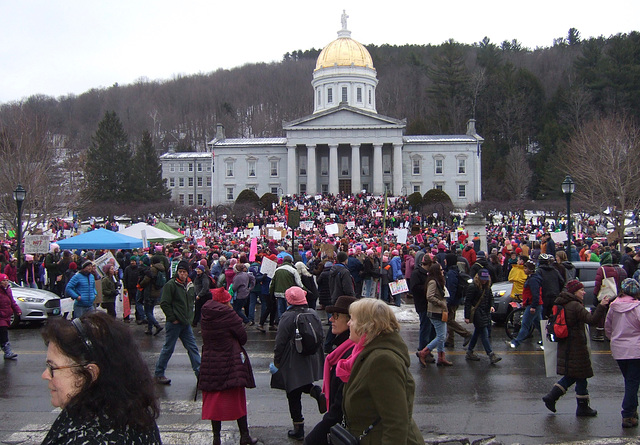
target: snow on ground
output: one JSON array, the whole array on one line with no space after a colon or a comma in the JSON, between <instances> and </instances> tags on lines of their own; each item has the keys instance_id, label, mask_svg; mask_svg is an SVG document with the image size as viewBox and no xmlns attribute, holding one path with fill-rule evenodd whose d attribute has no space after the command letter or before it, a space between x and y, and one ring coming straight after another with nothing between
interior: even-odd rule
<instances>
[{"instance_id":1,"label":"snow on ground","mask_svg":"<svg viewBox=\"0 0 640 445\"><path fill-rule=\"evenodd\" d=\"M397 318L398 322L403 323L419 323L419 317L416 311L415 312L415 308L412 304L410 305L404 304L400 307L392 305L390 306Z\"/></svg>"}]
</instances>

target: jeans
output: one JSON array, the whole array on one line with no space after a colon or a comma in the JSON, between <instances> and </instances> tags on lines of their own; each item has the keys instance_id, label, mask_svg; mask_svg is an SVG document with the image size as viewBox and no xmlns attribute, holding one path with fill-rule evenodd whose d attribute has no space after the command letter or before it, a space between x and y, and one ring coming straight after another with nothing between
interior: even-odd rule
<instances>
[{"instance_id":1,"label":"jeans","mask_svg":"<svg viewBox=\"0 0 640 445\"><path fill-rule=\"evenodd\" d=\"M38 285L34 282L29 283L25 281L21 281L23 282L21 283L23 287L33 288L34 289L38 289Z\"/></svg>"},{"instance_id":2,"label":"jeans","mask_svg":"<svg viewBox=\"0 0 640 445\"><path fill-rule=\"evenodd\" d=\"M587 388L587 378L578 379L566 376L563 376L557 383L565 389L565 392L571 385L576 384L575 390L577 396L585 396L589 394Z\"/></svg>"},{"instance_id":3,"label":"jeans","mask_svg":"<svg viewBox=\"0 0 640 445\"><path fill-rule=\"evenodd\" d=\"M436 335L435 330L431 321L427 315L427 311L422 311L418 313L420 321L419 336L418 351L424 349L430 341L434 339Z\"/></svg>"},{"instance_id":4,"label":"jeans","mask_svg":"<svg viewBox=\"0 0 640 445\"><path fill-rule=\"evenodd\" d=\"M380 287L380 299L385 302L389 304L390 290L388 284L382 284L381 282Z\"/></svg>"},{"instance_id":5,"label":"jeans","mask_svg":"<svg viewBox=\"0 0 640 445\"><path fill-rule=\"evenodd\" d=\"M244 313L243 308L246 302L246 299L235 299L232 304L233 308L240 317L242 319L243 323L248 323L251 321L246 316Z\"/></svg>"},{"instance_id":6,"label":"jeans","mask_svg":"<svg viewBox=\"0 0 640 445\"><path fill-rule=\"evenodd\" d=\"M625 360L617 360L618 365L623 375L624 379L625 388L621 414L623 418L631 418L637 414L638 402L638 391L640 384L640 359L629 359Z\"/></svg>"},{"instance_id":7,"label":"jeans","mask_svg":"<svg viewBox=\"0 0 640 445\"><path fill-rule=\"evenodd\" d=\"M276 297L277 311L277 323L284 312L286 312L287 308L287 302L285 298L282 298Z\"/></svg>"},{"instance_id":8,"label":"jeans","mask_svg":"<svg viewBox=\"0 0 640 445\"><path fill-rule=\"evenodd\" d=\"M303 422L304 418L302 412L302 408L301 397L303 392L309 394L311 389L313 386L312 384L308 384L301 387L295 389L287 393L287 397L289 408L290 414L293 422Z\"/></svg>"},{"instance_id":9,"label":"jeans","mask_svg":"<svg viewBox=\"0 0 640 445\"><path fill-rule=\"evenodd\" d=\"M258 300L258 296L259 296L258 292L252 291L249 296L249 301L248 318L251 322L255 321L255 308Z\"/></svg>"},{"instance_id":10,"label":"jeans","mask_svg":"<svg viewBox=\"0 0 640 445\"><path fill-rule=\"evenodd\" d=\"M468 348L469 351L473 351L477 343L479 337L488 356L493 352L490 344L489 337L488 326L483 327L476 327L472 335Z\"/></svg>"},{"instance_id":11,"label":"jeans","mask_svg":"<svg viewBox=\"0 0 640 445\"><path fill-rule=\"evenodd\" d=\"M390 296L395 299L395 306L400 307L401 307L402 299L402 295L406 294L404 293L399 293L395 295Z\"/></svg>"},{"instance_id":12,"label":"jeans","mask_svg":"<svg viewBox=\"0 0 640 445\"><path fill-rule=\"evenodd\" d=\"M74 318L79 318L86 313L91 312L95 310L94 306L89 306L87 307L74 304L73 308L73 312Z\"/></svg>"},{"instance_id":13,"label":"jeans","mask_svg":"<svg viewBox=\"0 0 640 445\"><path fill-rule=\"evenodd\" d=\"M436 332L436 337L427 345L428 349L432 351L437 348L437 352L444 352L445 348L445 341L447 329L447 324L441 320L431 318L430 320L434 327Z\"/></svg>"},{"instance_id":14,"label":"jeans","mask_svg":"<svg viewBox=\"0 0 640 445\"><path fill-rule=\"evenodd\" d=\"M144 313L146 318L145 318L148 325L148 330L151 331L151 330L154 326L158 326L159 328L159 324L155 318L154 313L154 309L155 305L153 303L148 305L144 305Z\"/></svg>"},{"instance_id":15,"label":"jeans","mask_svg":"<svg viewBox=\"0 0 640 445\"><path fill-rule=\"evenodd\" d=\"M363 282L363 291L362 296L366 298L375 298L376 294L377 282L372 279L365 279Z\"/></svg>"},{"instance_id":16,"label":"jeans","mask_svg":"<svg viewBox=\"0 0 640 445\"><path fill-rule=\"evenodd\" d=\"M164 376L168 362L174 351L177 340L180 339L188 354L192 368L197 377L199 374L201 360L197 345L190 324L177 324L166 322L165 341L156 365L155 372L155 377Z\"/></svg>"},{"instance_id":17,"label":"jeans","mask_svg":"<svg viewBox=\"0 0 640 445\"><path fill-rule=\"evenodd\" d=\"M137 291L135 300L136 316L136 320L140 320L145 321L146 313L143 303L143 294L141 291Z\"/></svg>"},{"instance_id":18,"label":"jeans","mask_svg":"<svg viewBox=\"0 0 640 445\"><path fill-rule=\"evenodd\" d=\"M512 341L517 347L528 337L531 328L533 322L535 329L536 327L542 336L540 324L540 320L542 319L543 308L540 304L536 309L535 313L531 313L530 308L532 306L527 306L524 311L521 322L521 327L517 337Z\"/></svg>"}]
</instances>

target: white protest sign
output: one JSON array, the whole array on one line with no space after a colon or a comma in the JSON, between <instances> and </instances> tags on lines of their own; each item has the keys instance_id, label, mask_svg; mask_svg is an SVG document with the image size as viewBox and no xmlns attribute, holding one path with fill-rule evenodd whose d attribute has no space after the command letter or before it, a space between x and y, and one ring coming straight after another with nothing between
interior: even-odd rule
<instances>
[{"instance_id":1,"label":"white protest sign","mask_svg":"<svg viewBox=\"0 0 640 445\"><path fill-rule=\"evenodd\" d=\"M266 274L269 278L273 278L277 265L277 263L267 258L263 258L261 264L260 272L263 274Z\"/></svg>"},{"instance_id":2,"label":"white protest sign","mask_svg":"<svg viewBox=\"0 0 640 445\"><path fill-rule=\"evenodd\" d=\"M110 262L113 266L114 270L118 271L119 265L112 253L108 251L93 262L99 275L102 277L104 277L103 267Z\"/></svg>"},{"instance_id":3,"label":"white protest sign","mask_svg":"<svg viewBox=\"0 0 640 445\"><path fill-rule=\"evenodd\" d=\"M406 279L402 279L392 282L389 283L390 290L392 295L396 295L400 293L407 292L409 291Z\"/></svg>"},{"instance_id":4,"label":"white protest sign","mask_svg":"<svg viewBox=\"0 0 640 445\"><path fill-rule=\"evenodd\" d=\"M458 233L454 231L450 233L450 239L452 243L454 243L458 241Z\"/></svg>"},{"instance_id":5,"label":"white protest sign","mask_svg":"<svg viewBox=\"0 0 640 445\"><path fill-rule=\"evenodd\" d=\"M252 238L258 238L260 235L260 228L256 226L255 226L251 229L250 236Z\"/></svg>"},{"instance_id":6,"label":"white protest sign","mask_svg":"<svg viewBox=\"0 0 640 445\"><path fill-rule=\"evenodd\" d=\"M537 238L535 234L529 234L528 240L532 242L533 242L537 240Z\"/></svg>"},{"instance_id":7,"label":"white protest sign","mask_svg":"<svg viewBox=\"0 0 640 445\"><path fill-rule=\"evenodd\" d=\"M354 229L355 227L355 221L348 221L346 224L346 228L349 229Z\"/></svg>"},{"instance_id":8,"label":"white protest sign","mask_svg":"<svg viewBox=\"0 0 640 445\"><path fill-rule=\"evenodd\" d=\"M314 221L301 221L300 224L300 228L303 230L313 230L314 226Z\"/></svg>"},{"instance_id":9,"label":"white protest sign","mask_svg":"<svg viewBox=\"0 0 640 445\"><path fill-rule=\"evenodd\" d=\"M325 226L325 230L328 235L335 235L339 233L339 228L337 223L333 223Z\"/></svg>"},{"instance_id":10,"label":"white protest sign","mask_svg":"<svg viewBox=\"0 0 640 445\"><path fill-rule=\"evenodd\" d=\"M562 231L563 232L551 232L551 237L555 243L561 243L567 241L568 237L566 232Z\"/></svg>"},{"instance_id":11,"label":"white protest sign","mask_svg":"<svg viewBox=\"0 0 640 445\"><path fill-rule=\"evenodd\" d=\"M407 240L408 231L405 227L404 229L398 229L397 232L397 240L398 244L406 244Z\"/></svg>"},{"instance_id":12,"label":"white protest sign","mask_svg":"<svg viewBox=\"0 0 640 445\"><path fill-rule=\"evenodd\" d=\"M49 252L50 248L50 235L28 235L24 237L25 241L24 252L26 254L32 254L45 253Z\"/></svg>"},{"instance_id":13,"label":"white protest sign","mask_svg":"<svg viewBox=\"0 0 640 445\"><path fill-rule=\"evenodd\" d=\"M282 238L282 232L278 230L272 230L273 234L272 238L275 240L281 240Z\"/></svg>"}]
</instances>

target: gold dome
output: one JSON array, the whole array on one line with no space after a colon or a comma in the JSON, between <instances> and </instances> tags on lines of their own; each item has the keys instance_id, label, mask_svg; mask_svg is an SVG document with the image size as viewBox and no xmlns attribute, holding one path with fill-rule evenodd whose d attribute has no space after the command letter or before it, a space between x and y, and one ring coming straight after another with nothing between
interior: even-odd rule
<instances>
[{"instance_id":1,"label":"gold dome","mask_svg":"<svg viewBox=\"0 0 640 445\"><path fill-rule=\"evenodd\" d=\"M366 67L371 69L375 69L373 65L372 59L368 51L363 45L349 37L341 37L328 44L322 51L318 57L315 70L336 66L351 66Z\"/></svg>"}]
</instances>

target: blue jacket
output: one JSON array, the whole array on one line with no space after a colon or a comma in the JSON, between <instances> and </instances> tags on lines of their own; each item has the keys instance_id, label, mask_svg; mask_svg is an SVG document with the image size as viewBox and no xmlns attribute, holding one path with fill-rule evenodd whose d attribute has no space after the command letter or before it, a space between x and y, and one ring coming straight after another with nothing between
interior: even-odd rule
<instances>
[{"instance_id":1,"label":"blue jacket","mask_svg":"<svg viewBox=\"0 0 640 445\"><path fill-rule=\"evenodd\" d=\"M74 275L69 281L65 289L65 294L75 300L75 305L83 307L91 307L93 304L96 296L95 279L93 274L86 275L80 272Z\"/></svg>"},{"instance_id":2,"label":"blue jacket","mask_svg":"<svg viewBox=\"0 0 640 445\"><path fill-rule=\"evenodd\" d=\"M401 266L402 265L400 256L396 256L391 259L389 263L391 266L393 274L393 281L398 280L404 278L404 274L402 273Z\"/></svg>"}]
</instances>

